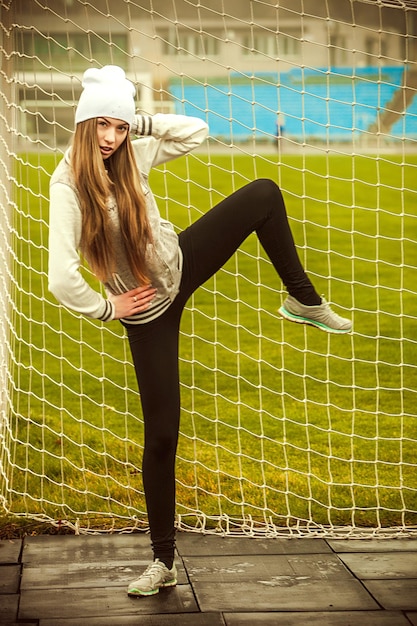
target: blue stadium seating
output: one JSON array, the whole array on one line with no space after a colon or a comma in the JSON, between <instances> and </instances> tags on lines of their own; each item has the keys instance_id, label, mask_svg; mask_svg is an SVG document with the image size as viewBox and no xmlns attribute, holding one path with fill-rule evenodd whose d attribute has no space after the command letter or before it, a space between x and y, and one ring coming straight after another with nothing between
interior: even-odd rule
<instances>
[{"instance_id":1,"label":"blue stadium seating","mask_svg":"<svg viewBox=\"0 0 417 626\"><path fill-rule=\"evenodd\" d=\"M277 112L282 112L285 121L284 130L285 135L297 141L332 140L350 141L353 135L357 136L369 129L376 120L378 113L386 107L401 84L403 67L372 68L368 68L294 69L282 74L259 73L252 77L234 73L226 80L215 78L209 85L190 79L184 83L173 79L169 88L175 102L177 112L202 117L208 121L211 135L236 142L246 140L253 137L270 139L276 132ZM417 137L417 98L415 98L404 117L393 126L392 135L400 136Z\"/></svg>"},{"instance_id":2,"label":"blue stadium seating","mask_svg":"<svg viewBox=\"0 0 417 626\"><path fill-rule=\"evenodd\" d=\"M390 135L399 138L417 138L417 97L415 96L413 100L407 109L406 114L399 119L398 121L394 123L390 131Z\"/></svg>"}]
</instances>

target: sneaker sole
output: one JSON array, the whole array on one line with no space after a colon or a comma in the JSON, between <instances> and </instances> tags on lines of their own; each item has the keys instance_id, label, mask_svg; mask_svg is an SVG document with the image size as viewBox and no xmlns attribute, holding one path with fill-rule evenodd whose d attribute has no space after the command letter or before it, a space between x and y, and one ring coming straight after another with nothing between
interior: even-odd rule
<instances>
[{"instance_id":1,"label":"sneaker sole","mask_svg":"<svg viewBox=\"0 0 417 626\"><path fill-rule=\"evenodd\" d=\"M352 328L346 329L335 329L330 327L325 324L318 322L314 320L293 314L288 311L282 306L278 310L278 312L281 316L289 321L302 324L309 325L313 326L328 333L339 334L345 334L350 332Z\"/></svg>"},{"instance_id":2,"label":"sneaker sole","mask_svg":"<svg viewBox=\"0 0 417 626\"><path fill-rule=\"evenodd\" d=\"M155 589L148 591L144 591L137 589L129 589L127 593L128 593L128 595L133 597L148 596L156 595L160 590L161 589L169 587L172 587L177 585L177 581L178 580L174 579L172 580L167 582Z\"/></svg>"}]
</instances>

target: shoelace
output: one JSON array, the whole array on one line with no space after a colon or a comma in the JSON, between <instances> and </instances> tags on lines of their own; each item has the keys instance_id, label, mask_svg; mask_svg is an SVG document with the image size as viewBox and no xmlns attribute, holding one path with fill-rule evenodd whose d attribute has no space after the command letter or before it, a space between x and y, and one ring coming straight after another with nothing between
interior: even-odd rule
<instances>
[{"instance_id":1,"label":"shoelace","mask_svg":"<svg viewBox=\"0 0 417 626\"><path fill-rule=\"evenodd\" d=\"M159 562L152 562L146 569L140 578L145 577L151 578L155 575L158 575L159 573L163 573L163 564Z\"/></svg>"}]
</instances>

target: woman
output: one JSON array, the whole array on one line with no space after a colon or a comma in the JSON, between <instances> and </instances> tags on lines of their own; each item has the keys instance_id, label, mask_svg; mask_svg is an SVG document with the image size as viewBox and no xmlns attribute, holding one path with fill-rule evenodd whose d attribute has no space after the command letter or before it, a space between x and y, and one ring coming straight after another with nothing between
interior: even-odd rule
<instances>
[{"instance_id":1,"label":"woman","mask_svg":"<svg viewBox=\"0 0 417 626\"><path fill-rule=\"evenodd\" d=\"M289 294L279 312L286 319L336 333L350 332L351 322L338 316L317 293L300 263L289 226L281 191L271 180L255 180L224 200L178 236L170 223L161 218L148 183L150 168L189 152L205 140L208 128L202 120L178 115L135 116L135 89L120 67L106 66L101 69L88 68L83 77L83 90L75 115L76 127L72 145L51 178L50 196L49 288L60 302L73 310L104 322L119 319L126 328L139 387L145 426L143 479L154 559L145 572L128 586L129 595L150 595L158 592L160 588L177 584L174 559L175 535L175 461L180 412L178 342L181 313L190 295L225 263L249 234L255 231ZM105 287L107 299L91 288L79 272L81 251L92 270ZM138 137L131 141L129 132Z\"/></svg>"}]
</instances>

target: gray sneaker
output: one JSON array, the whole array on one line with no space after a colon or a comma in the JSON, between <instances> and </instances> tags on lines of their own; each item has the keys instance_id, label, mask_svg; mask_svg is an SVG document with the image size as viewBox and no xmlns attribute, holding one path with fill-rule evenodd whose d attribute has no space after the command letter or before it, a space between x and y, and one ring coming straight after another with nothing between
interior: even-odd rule
<instances>
[{"instance_id":1,"label":"gray sneaker","mask_svg":"<svg viewBox=\"0 0 417 626\"><path fill-rule=\"evenodd\" d=\"M320 305L312 306L303 305L290 295L289 295L282 306L279 308L278 313L287 320L295 322L314 326L326 332L339 334L348 333L352 328L352 324L350 320L343 318L334 312L323 297Z\"/></svg>"},{"instance_id":2,"label":"gray sneaker","mask_svg":"<svg viewBox=\"0 0 417 626\"><path fill-rule=\"evenodd\" d=\"M175 563L170 571L159 559L155 559L138 578L138 579L130 583L128 589L128 596L150 596L158 593L160 588L176 586L177 582L177 572Z\"/></svg>"}]
</instances>

